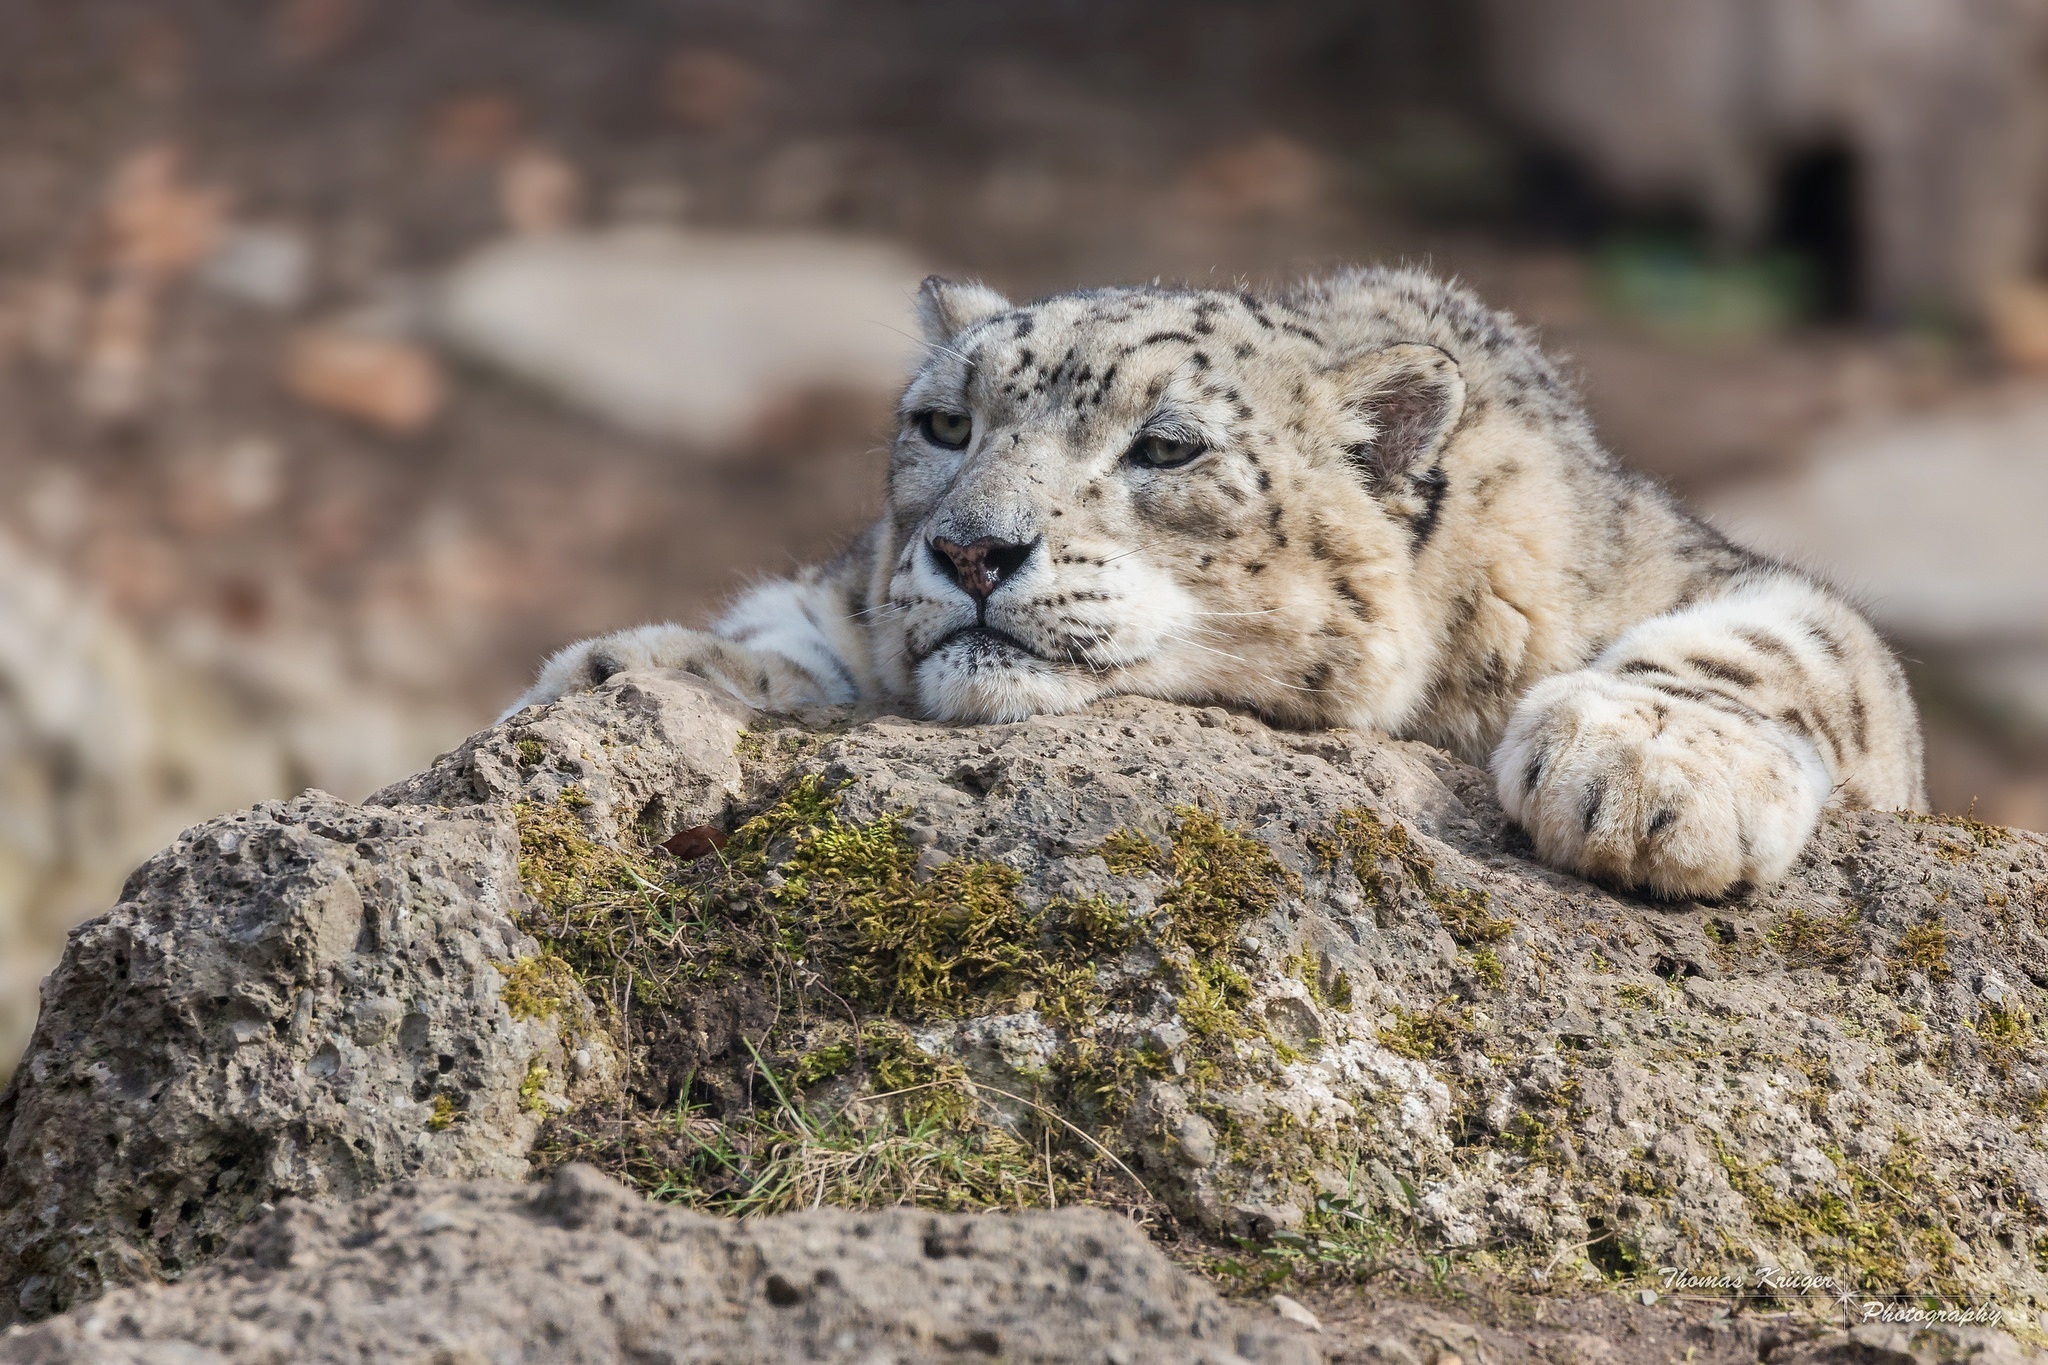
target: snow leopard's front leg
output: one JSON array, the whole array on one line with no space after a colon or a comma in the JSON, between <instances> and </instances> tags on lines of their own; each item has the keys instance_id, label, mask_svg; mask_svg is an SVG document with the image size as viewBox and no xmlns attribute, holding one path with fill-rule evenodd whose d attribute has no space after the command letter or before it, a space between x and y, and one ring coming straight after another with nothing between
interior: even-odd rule
<instances>
[{"instance_id":1,"label":"snow leopard's front leg","mask_svg":"<svg viewBox=\"0 0 2048 1365\"><path fill-rule=\"evenodd\" d=\"M852 703L868 694L865 635L861 619L868 565L863 544L829 565L809 567L790 579L764 582L743 593L708 631L667 624L643 626L583 641L558 651L543 664L536 682L504 715L598 685L617 673L635 669L677 669L703 677L749 705L767 710L788 710L807 705Z\"/></svg>"},{"instance_id":2,"label":"snow leopard's front leg","mask_svg":"<svg viewBox=\"0 0 2048 1365\"><path fill-rule=\"evenodd\" d=\"M1917 714L1896 661L1868 623L1836 597L1789 572L1759 569L1709 601L1637 624L1586 668L1548 678L1519 701L1492 764L1505 809L1531 836L1544 860L1600 881L1668 896L1714 896L1775 883L1791 869L1827 805L1925 808Z\"/></svg>"}]
</instances>

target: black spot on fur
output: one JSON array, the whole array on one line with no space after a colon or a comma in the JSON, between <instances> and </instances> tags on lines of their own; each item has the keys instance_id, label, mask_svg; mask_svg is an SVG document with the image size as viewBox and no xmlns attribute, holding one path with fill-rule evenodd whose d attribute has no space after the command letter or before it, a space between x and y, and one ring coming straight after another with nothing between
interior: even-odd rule
<instances>
[{"instance_id":1,"label":"black spot on fur","mask_svg":"<svg viewBox=\"0 0 2048 1365\"><path fill-rule=\"evenodd\" d=\"M1613 671L1618 675L1658 674L1670 676L1669 671L1658 664L1647 660L1631 660L1616 667Z\"/></svg>"},{"instance_id":2,"label":"black spot on fur","mask_svg":"<svg viewBox=\"0 0 2048 1365\"><path fill-rule=\"evenodd\" d=\"M1013 337L1020 339L1031 334L1035 325L1034 319L1028 315L1019 315L1013 325Z\"/></svg>"},{"instance_id":3,"label":"black spot on fur","mask_svg":"<svg viewBox=\"0 0 2048 1365\"><path fill-rule=\"evenodd\" d=\"M1784 641L1766 631L1751 627L1737 628L1735 633L1738 637L1761 653L1774 657L1790 659L1795 657L1793 651Z\"/></svg>"},{"instance_id":4,"label":"black spot on fur","mask_svg":"<svg viewBox=\"0 0 2048 1365\"><path fill-rule=\"evenodd\" d=\"M1673 823L1676 818L1676 812L1669 808L1663 808L1658 810L1649 823L1647 830L1648 835L1654 838Z\"/></svg>"},{"instance_id":5,"label":"black spot on fur","mask_svg":"<svg viewBox=\"0 0 2048 1365\"><path fill-rule=\"evenodd\" d=\"M1853 726L1852 737L1857 750L1862 751L1868 748L1868 725L1867 709L1860 695L1852 695L1850 703L1850 714Z\"/></svg>"},{"instance_id":6,"label":"black spot on fur","mask_svg":"<svg viewBox=\"0 0 2048 1365\"><path fill-rule=\"evenodd\" d=\"M1259 491L1264 492L1269 490L1271 486L1271 477L1268 471L1261 469L1258 475L1257 483Z\"/></svg>"},{"instance_id":7,"label":"black spot on fur","mask_svg":"<svg viewBox=\"0 0 2048 1365\"><path fill-rule=\"evenodd\" d=\"M1303 675L1302 687L1309 692L1320 692L1324 690L1331 678L1333 671L1329 663L1320 661Z\"/></svg>"},{"instance_id":8,"label":"black spot on fur","mask_svg":"<svg viewBox=\"0 0 2048 1365\"><path fill-rule=\"evenodd\" d=\"M1479 681L1483 690L1495 696L1506 695L1511 681L1507 659L1498 651L1489 651L1480 670Z\"/></svg>"},{"instance_id":9,"label":"black spot on fur","mask_svg":"<svg viewBox=\"0 0 2048 1365\"><path fill-rule=\"evenodd\" d=\"M1181 331L1158 331L1147 335L1135 345L1140 348L1170 342L1177 342L1191 346L1196 344L1194 335Z\"/></svg>"},{"instance_id":10,"label":"black spot on fur","mask_svg":"<svg viewBox=\"0 0 2048 1365\"><path fill-rule=\"evenodd\" d=\"M1248 359L1254 354L1256 349L1251 342L1239 342L1235 348L1235 356L1240 359Z\"/></svg>"},{"instance_id":11,"label":"black spot on fur","mask_svg":"<svg viewBox=\"0 0 2048 1365\"><path fill-rule=\"evenodd\" d=\"M1448 477L1440 467L1434 467L1415 477L1411 481L1424 499L1424 506L1410 524L1410 547L1412 555L1419 555L1429 542L1438 527L1441 508L1448 486Z\"/></svg>"},{"instance_id":12,"label":"black spot on fur","mask_svg":"<svg viewBox=\"0 0 2048 1365\"><path fill-rule=\"evenodd\" d=\"M1377 611L1373 606L1362 598L1348 582L1342 579L1334 579L1333 588L1337 595L1345 600L1351 612L1361 620L1368 623L1377 619Z\"/></svg>"},{"instance_id":13,"label":"black spot on fur","mask_svg":"<svg viewBox=\"0 0 2048 1365\"><path fill-rule=\"evenodd\" d=\"M1685 662L1692 668L1709 677L1742 688L1754 687L1759 680L1756 674L1735 664L1702 656L1688 656Z\"/></svg>"},{"instance_id":14,"label":"black spot on fur","mask_svg":"<svg viewBox=\"0 0 2048 1365\"><path fill-rule=\"evenodd\" d=\"M1593 830L1603 807L1607 794L1607 786L1604 779L1595 779L1588 789L1582 811L1582 825L1584 832L1589 833Z\"/></svg>"},{"instance_id":15,"label":"black spot on fur","mask_svg":"<svg viewBox=\"0 0 2048 1365\"><path fill-rule=\"evenodd\" d=\"M1244 572L1249 576L1253 576L1263 572L1267 565L1262 562L1253 561L1247 563L1244 567Z\"/></svg>"},{"instance_id":16,"label":"black spot on fur","mask_svg":"<svg viewBox=\"0 0 2048 1365\"><path fill-rule=\"evenodd\" d=\"M1846 657L1846 648L1843 642L1821 623L1809 620L1806 624L1809 632L1830 657L1838 661Z\"/></svg>"}]
</instances>

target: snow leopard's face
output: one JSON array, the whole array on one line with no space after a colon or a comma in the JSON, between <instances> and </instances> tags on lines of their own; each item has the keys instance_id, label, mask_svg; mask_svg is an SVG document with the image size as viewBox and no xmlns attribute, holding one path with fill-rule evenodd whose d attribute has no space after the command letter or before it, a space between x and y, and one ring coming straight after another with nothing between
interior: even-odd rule
<instances>
[{"instance_id":1,"label":"snow leopard's face","mask_svg":"<svg viewBox=\"0 0 2048 1365\"><path fill-rule=\"evenodd\" d=\"M1069 294L1017 309L985 288L928 282L922 301L931 350L904 395L888 490L895 556L872 624L885 665L936 719L999 720L1072 709L1114 692L1247 706L1277 720L1312 725L1369 720L1413 703L1406 658L1413 550L1436 510L1417 503L1414 477L1428 462L1402 454L1404 441L1436 449L1463 399L1456 367L1437 349L1401 346L1363 357L1336 355L1305 313L1235 293L1127 289Z\"/></svg>"}]
</instances>

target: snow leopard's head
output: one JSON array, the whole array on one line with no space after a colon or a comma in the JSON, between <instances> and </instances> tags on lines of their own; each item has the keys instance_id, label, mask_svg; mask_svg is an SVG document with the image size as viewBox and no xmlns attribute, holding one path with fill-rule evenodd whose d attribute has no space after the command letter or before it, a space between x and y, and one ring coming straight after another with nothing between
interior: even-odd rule
<instances>
[{"instance_id":1,"label":"snow leopard's head","mask_svg":"<svg viewBox=\"0 0 2048 1365\"><path fill-rule=\"evenodd\" d=\"M1071 709L1114 693L1246 706L1283 723L1394 723L1414 708L1424 683L1413 661L1416 609L1410 582L1440 513L1439 457L1465 406L1465 383L1456 361L1434 345L1349 345L1331 334L1313 300L1151 287L1080 291L1017 307L987 287L929 280L919 296L928 354L904 393L888 488L894 555L872 621L884 668L937 719L996 720Z\"/></svg>"}]
</instances>

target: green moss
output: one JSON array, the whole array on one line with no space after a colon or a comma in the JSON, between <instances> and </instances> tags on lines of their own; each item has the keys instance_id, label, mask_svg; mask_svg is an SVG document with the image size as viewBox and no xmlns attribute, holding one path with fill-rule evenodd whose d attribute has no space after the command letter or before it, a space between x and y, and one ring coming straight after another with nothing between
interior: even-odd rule
<instances>
[{"instance_id":1,"label":"green moss","mask_svg":"<svg viewBox=\"0 0 2048 1365\"><path fill-rule=\"evenodd\" d=\"M1388 1215L1355 1196L1328 1194L1320 1195L1297 1229L1277 1229L1264 1241L1236 1237L1237 1255L1218 1258L1211 1270L1241 1292L1263 1292L1285 1283L1311 1287L1358 1286L1391 1276L1403 1278L1417 1259L1418 1240L1412 1218L1399 1213Z\"/></svg>"},{"instance_id":2,"label":"green moss","mask_svg":"<svg viewBox=\"0 0 2048 1365\"><path fill-rule=\"evenodd\" d=\"M1393 1021L1378 1030L1378 1037L1383 1046L1400 1055L1419 1060L1428 1060L1445 1056L1456 1050L1471 1034L1471 1015L1469 1010L1456 1007L1453 1001L1444 1000L1426 1011L1408 1011L1397 1007L1393 1012Z\"/></svg>"},{"instance_id":3,"label":"green moss","mask_svg":"<svg viewBox=\"0 0 2048 1365\"><path fill-rule=\"evenodd\" d=\"M1145 836L1129 829L1118 829L1108 836L1094 852L1101 856L1111 873L1122 876L1143 876L1158 872L1165 866L1166 855Z\"/></svg>"},{"instance_id":4,"label":"green moss","mask_svg":"<svg viewBox=\"0 0 2048 1365\"><path fill-rule=\"evenodd\" d=\"M1360 808L1341 811L1331 832L1311 837L1310 844L1326 868L1336 867L1348 855L1356 876L1382 906L1394 907L1404 886L1412 887L1436 913L1453 939L1466 948L1499 942L1513 931L1514 921L1491 914L1489 896L1483 889L1446 885L1439 879L1436 861L1424 852L1405 825L1386 822L1370 810Z\"/></svg>"},{"instance_id":5,"label":"green moss","mask_svg":"<svg viewBox=\"0 0 2048 1365\"><path fill-rule=\"evenodd\" d=\"M1301 893L1300 880L1283 867L1263 842L1229 826L1211 811L1184 805L1175 809L1177 821L1170 854L1171 883L1158 903L1170 922L1173 937L1199 954L1227 954L1236 951L1238 937L1245 923L1276 908L1284 892Z\"/></svg>"},{"instance_id":6,"label":"green moss","mask_svg":"<svg viewBox=\"0 0 2048 1365\"><path fill-rule=\"evenodd\" d=\"M838 1076L850 1070L856 1064L857 1054L852 1040L829 1041L813 1047L795 1058L791 1074L792 1082L801 1089Z\"/></svg>"},{"instance_id":7,"label":"green moss","mask_svg":"<svg viewBox=\"0 0 2048 1365\"><path fill-rule=\"evenodd\" d=\"M468 1116L459 1108L455 1099L446 1093L434 1097L426 1125L429 1130L437 1132L448 1130Z\"/></svg>"},{"instance_id":8,"label":"green moss","mask_svg":"<svg viewBox=\"0 0 2048 1365\"><path fill-rule=\"evenodd\" d=\"M1197 1041L1211 1048L1236 1040L1265 1037L1264 1027L1249 1020L1246 1009L1252 994L1251 980L1230 962L1197 958L1179 969L1178 1009L1183 1022Z\"/></svg>"},{"instance_id":9,"label":"green moss","mask_svg":"<svg viewBox=\"0 0 2048 1365\"><path fill-rule=\"evenodd\" d=\"M1506 978L1504 965L1491 945L1481 945L1468 955L1474 971L1489 988L1499 990L1504 986Z\"/></svg>"},{"instance_id":10,"label":"green moss","mask_svg":"<svg viewBox=\"0 0 2048 1365\"><path fill-rule=\"evenodd\" d=\"M1765 936L1767 944L1782 955L1789 966L1845 965L1861 957L1865 951L1862 938L1857 929L1861 913L1853 907L1838 915L1830 916L1812 915L1800 910L1790 911L1767 930Z\"/></svg>"},{"instance_id":11,"label":"green moss","mask_svg":"<svg viewBox=\"0 0 2048 1365\"><path fill-rule=\"evenodd\" d=\"M553 1111L545 1095L545 1087L551 1073L545 1064L536 1059L531 1064L519 1088L519 1100L521 1109L528 1113L545 1116Z\"/></svg>"},{"instance_id":12,"label":"green moss","mask_svg":"<svg viewBox=\"0 0 2048 1365\"><path fill-rule=\"evenodd\" d=\"M1715 1136L1716 1154L1729 1180L1761 1226L1796 1239L1816 1269L1870 1292L1929 1294L1952 1303L1970 1297L1959 1276L1958 1246L1932 1193L1940 1187L1922 1170L1914 1142L1899 1130L1887 1155L1872 1169L1830 1154L1847 1195L1816 1186L1793 1197L1782 1196Z\"/></svg>"},{"instance_id":13,"label":"green moss","mask_svg":"<svg viewBox=\"0 0 2048 1365\"><path fill-rule=\"evenodd\" d=\"M553 951L544 949L540 954L519 959L510 963L493 964L505 979L499 996L514 1020L558 1018L566 1009L571 1009L579 990L578 979L569 963Z\"/></svg>"},{"instance_id":14,"label":"green moss","mask_svg":"<svg viewBox=\"0 0 2048 1365\"><path fill-rule=\"evenodd\" d=\"M1322 1010L1349 1011L1354 1003L1353 986L1347 974L1333 967L1327 955L1314 952L1306 943L1282 961L1282 968L1302 983L1312 1003Z\"/></svg>"},{"instance_id":15,"label":"green moss","mask_svg":"<svg viewBox=\"0 0 2048 1365\"><path fill-rule=\"evenodd\" d=\"M1930 915L1927 919L1908 928L1901 936L1891 958L1894 986L1903 986L1908 975L1915 973L1934 983L1952 978L1953 972L1947 956L1949 937L1947 931L1939 919Z\"/></svg>"},{"instance_id":16,"label":"green moss","mask_svg":"<svg viewBox=\"0 0 2048 1365\"><path fill-rule=\"evenodd\" d=\"M1618 1003L1629 1009L1656 1009L1659 1003L1655 992L1652 988L1634 984L1621 984L1614 989L1614 997Z\"/></svg>"},{"instance_id":17,"label":"green moss","mask_svg":"<svg viewBox=\"0 0 2048 1365\"><path fill-rule=\"evenodd\" d=\"M1093 1198L1124 1204L1145 1197L1135 1178L1108 1154L1146 1077L1180 1071L1192 1092L1267 1058L1292 1056L1251 1008L1249 923L1277 908L1300 884L1261 841L1195 806L1176 809L1167 848L1136 837L1112 841L1119 865L1142 864L1164 881L1149 916L1103 896L1028 904L1015 868L983 859L921 860L898 815L852 821L829 783L806 775L735 830L717 853L685 863L653 847L624 848L596 839L574 801L519 806L522 878L534 904L523 925L547 946L542 958L507 971L522 1009L542 1009L559 972L579 981L607 1009L605 1024L631 1043L625 1094L549 1123L542 1160L591 1160L668 1199L733 1213L796 1206L808 1200L980 1208ZM1034 1008L1059 1031L1044 1073L1014 1083L1030 1092L1002 1096L918 1045L909 1025ZM1182 1057L1146 1039L1105 1038L1094 1031L1108 984L1138 1000L1167 984L1191 1036ZM1144 975L1106 971L1142 947L1157 964ZM1335 972L1317 987L1349 999L1350 984ZM687 1096L684 1106L648 1107L647 1095Z\"/></svg>"},{"instance_id":18,"label":"green moss","mask_svg":"<svg viewBox=\"0 0 2048 1365\"><path fill-rule=\"evenodd\" d=\"M521 765L530 768L539 766L546 756L546 746L539 740L530 736L521 738L515 741L514 748Z\"/></svg>"},{"instance_id":19,"label":"green moss","mask_svg":"<svg viewBox=\"0 0 2048 1365\"><path fill-rule=\"evenodd\" d=\"M2016 1007L2009 1009L1999 1005L1986 1006L1973 1023L1972 1028L1981 1041L1988 1059L2001 1074L2010 1073L2013 1068L2037 1042L2032 1016L2023 1008Z\"/></svg>"},{"instance_id":20,"label":"green moss","mask_svg":"<svg viewBox=\"0 0 2048 1365\"><path fill-rule=\"evenodd\" d=\"M1903 823L1920 827L1934 835L1932 852L1939 858L1950 863L1961 863L1983 851L2000 848L2012 838L2010 830L1975 819L1972 815L1926 815L1903 811L1895 813Z\"/></svg>"}]
</instances>

